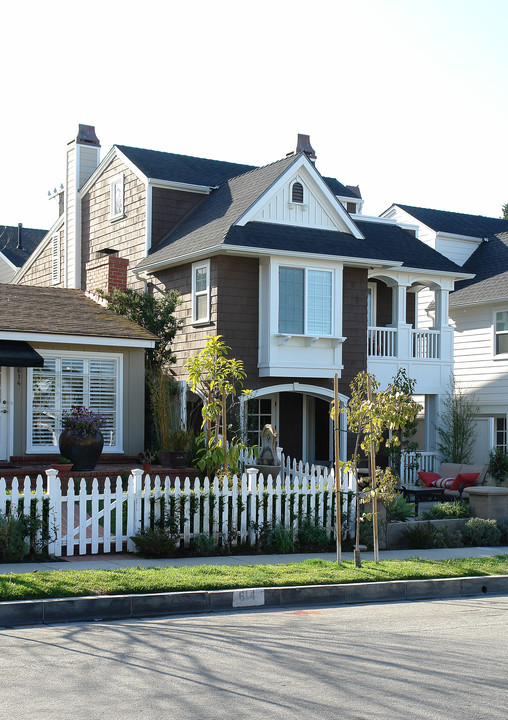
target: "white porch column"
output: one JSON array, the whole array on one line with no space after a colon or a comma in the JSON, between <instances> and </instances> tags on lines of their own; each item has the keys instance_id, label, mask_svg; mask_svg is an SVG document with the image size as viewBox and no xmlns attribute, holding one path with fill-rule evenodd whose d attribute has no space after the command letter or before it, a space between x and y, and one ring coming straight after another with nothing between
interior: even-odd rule
<instances>
[{"instance_id":1,"label":"white porch column","mask_svg":"<svg viewBox=\"0 0 508 720\"><path fill-rule=\"evenodd\" d=\"M439 341L439 356L440 360L444 360L453 361L453 336L454 330L449 324L449 290L439 289L435 291L435 319L434 328L440 332Z\"/></svg>"},{"instance_id":2,"label":"white porch column","mask_svg":"<svg viewBox=\"0 0 508 720\"><path fill-rule=\"evenodd\" d=\"M398 284L392 288L392 322L391 327L397 327L397 358L409 360L412 356L411 345L411 327L406 321L407 293L407 285Z\"/></svg>"}]
</instances>

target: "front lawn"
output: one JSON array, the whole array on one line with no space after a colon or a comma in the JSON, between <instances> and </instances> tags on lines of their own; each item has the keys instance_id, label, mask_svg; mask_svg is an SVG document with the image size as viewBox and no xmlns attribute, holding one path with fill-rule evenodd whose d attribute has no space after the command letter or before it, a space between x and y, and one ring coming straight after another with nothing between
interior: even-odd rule
<instances>
[{"instance_id":1,"label":"front lawn","mask_svg":"<svg viewBox=\"0 0 508 720\"><path fill-rule=\"evenodd\" d=\"M361 569L355 568L352 561L347 561L340 567L334 562L316 559L296 563L276 565L227 566L198 566L104 570L54 571L40 571L29 573L0 575L0 601L102 595L110 595L264 587L350 583L413 579L421 579L508 574L508 555L485 558L467 558L436 561L415 558L401 561L387 560L379 563L363 562Z\"/></svg>"}]
</instances>

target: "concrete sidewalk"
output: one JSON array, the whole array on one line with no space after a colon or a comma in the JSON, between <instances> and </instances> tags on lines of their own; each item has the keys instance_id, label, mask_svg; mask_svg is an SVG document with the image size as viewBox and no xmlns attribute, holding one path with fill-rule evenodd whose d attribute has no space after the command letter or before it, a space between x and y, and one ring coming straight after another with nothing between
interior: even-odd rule
<instances>
[{"instance_id":1,"label":"concrete sidewalk","mask_svg":"<svg viewBox=\"0 0 508 720\"><path fill-rule=\"evenodd\" d=\"M24 625L153 617L180 614L233 611L252 608L280 609L302 605L335 605L358 603L394 602L478 596L483 594L508 595L508 575L423 580L410 580L323 585L184 592L175 592L0 602L0 626L10 627ZM335 553L320 554L271 555L183 558L160 560L147 560L128 555L86 556L70 561L46 563L11 564L0 565L1 574L40 572L52 570L120 569L118 568L205 565L289 564L312 558L335 561ZM489 557L497 555L508 555L508 547L478 547L471 548L387 551L380 553L380 560L418 558L436 560L466 557ZM374 560L372 553L364 552L361 559L366 562ZM352 553L344 553L343 560L352 560Z\"/></svg>"},{"instance_id":2,"label":"concrete sidewalk","mask_svg":"<svg viewBox=\"0 0 508 720\"><path fill-rule=\"evenodd\" d=\"M132 554L122 553L104 555L88 555L62 559L62 561L0 564L0 574L39 572L53 570L59 571L80 570L109 570L134 567L146 568L171 566L176 567L203 565L214 565L225 566L238 565L283 564L295 563L314 558L336 562L336 553L319 553L215 556L211 557L193 557L158 559L145 559ZM499 555L508 555L508 546L497 546L495 547L473 547L418 550L402 550L380 551L380 560L401 560L416 557L424 559L437 560L472 557L489 557ZM373 562L373 553L366 551L361 553L362 561ZM353 561L353 553L343 553L342 557L343 561Z\"/></svg>"}]
</instances>

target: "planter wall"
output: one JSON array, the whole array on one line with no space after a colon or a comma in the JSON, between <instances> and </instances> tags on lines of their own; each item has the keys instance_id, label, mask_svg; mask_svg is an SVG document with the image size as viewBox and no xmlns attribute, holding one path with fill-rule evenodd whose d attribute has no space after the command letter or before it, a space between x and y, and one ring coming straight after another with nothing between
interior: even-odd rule
<instances>
[{"instance_id":1,"label":"planter wall","mask_svg":"<svg viewBox=\"0 0 508 720\"><path fill-rule=\"evenodd\" d=\"M414 521L390 523L384 526L380 526L380 547L387 550L398 549L405 549L409 548L403 534L404 529L410 527L422 526L426 525L429 521L420 520L422 521ZM451 519L435 520L430 521L433 526L437 528L447 528L449 532L453 532L457 530L462 530L465 524L470 518L455 518Z\"/></svg>"}]
</instances>

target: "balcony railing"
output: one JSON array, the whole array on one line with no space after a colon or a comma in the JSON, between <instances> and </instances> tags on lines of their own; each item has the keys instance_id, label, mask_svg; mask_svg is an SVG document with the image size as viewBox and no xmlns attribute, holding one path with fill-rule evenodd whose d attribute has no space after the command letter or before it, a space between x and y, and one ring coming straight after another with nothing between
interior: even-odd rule
<instances>
[{"instance_id":1,"label":"balcony railing","mask_svg":"<svg viewBox=\"0 0 508 720\"><path fill-rule=\"evenodd\" d=\"M367 342L367 353L369 358L391 358L398 357L403 359L410 358L427 360L439 359L439 343L440 331L427 329L407 330L403 334L398 334L397 328L389 327L368 327ZM404 347L407 343L411 347Z\"/></svg>"},{"instance_id":2,"label":"balcony railing","mask_svg":"<svg viewBox=\"0 0 508 720\"><path fill-rule=\"evenodd\" d=\"M439 338L440 332L437 330L412 330L412 357L420 359L439 359Z\"/></svg>"},{"instance_id":3,"label":"balcony railing","mask_svg":"<svg viewBox=\"0 0 508 720\"><path fill-rule=\"evenodd\" d=\"M396 328L378 327L368 327L368 345L367 352L369 357L396 357L396 342L397 332Z\"/></svg>"}]
</instances>

